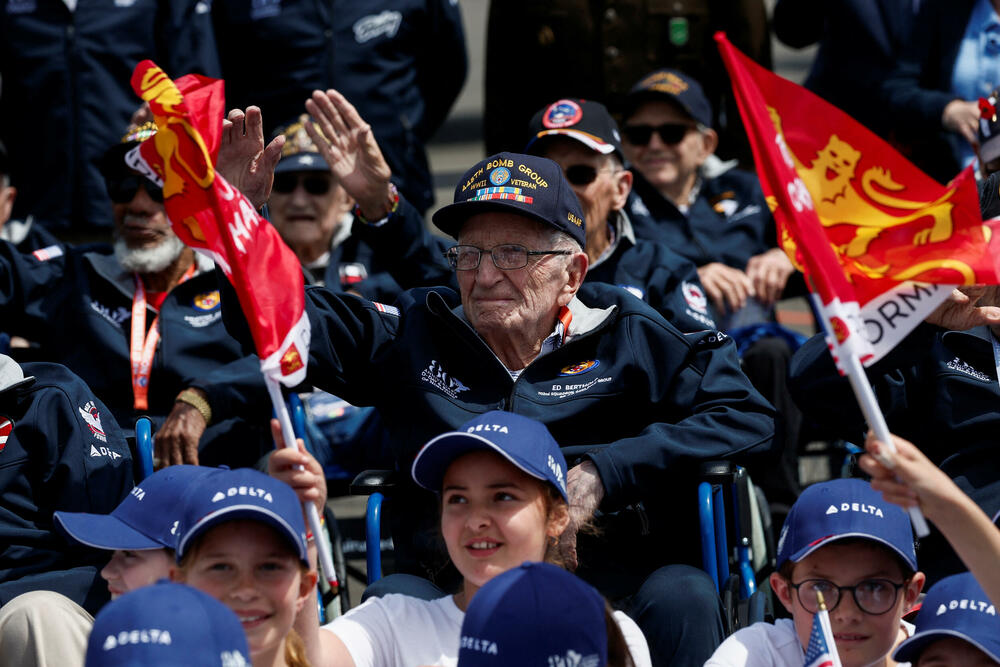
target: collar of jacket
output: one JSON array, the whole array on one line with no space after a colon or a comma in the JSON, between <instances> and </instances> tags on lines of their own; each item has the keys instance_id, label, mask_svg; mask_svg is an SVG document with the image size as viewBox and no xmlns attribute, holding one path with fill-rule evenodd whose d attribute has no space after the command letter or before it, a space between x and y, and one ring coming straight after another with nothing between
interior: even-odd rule
<instances>
[{"instance_id":1,"label":"collar of jacket","mask_svg":"<svg viewBox=\"0 0 1000 667\"><path fill-rule=\"evenodd\" d=\"M568 343L574 338L595 332L608 324L617 309L617 305L612 305L606 308L591 308L587 306L575 296L568 305L572 316L566 341ZM461 305L451 308L441 295L435 291L429 291L426 297L425 303L430 312L439 318L461 335L470 335L484 345L485 343L466 318Z\"/></svg>"},{"instance_id":2,"label":"collar of jacket","mask_svg":"<svg viewBox=\"0 0 1000 667\"><path fill-rule=\"evenodd\" d=\"M612 211L609 217L608 224L614 227L614 233L612 242L602 255L596 262L588 267L592 269L604 263L618 251L620 246L624 249L636 245L636 241L634 231L627 213L623 210Z\"/></svg>"},{"instance_id":3,"label":"collar of jacket","mask_svg":"<svg viewBox=\"0 0 1000 667\"><path fill-rule=\"evenodd\" d=\"M88 252L83 256L96 273L114 286L118 291L131 300L135 291L135 286L133 274L122 267L118 260L113 253L109 254L104 254L96 252ZM214 270L214 261L195 251L195 258L197 269L194 276Z\"/></svg>"}]
</instances>

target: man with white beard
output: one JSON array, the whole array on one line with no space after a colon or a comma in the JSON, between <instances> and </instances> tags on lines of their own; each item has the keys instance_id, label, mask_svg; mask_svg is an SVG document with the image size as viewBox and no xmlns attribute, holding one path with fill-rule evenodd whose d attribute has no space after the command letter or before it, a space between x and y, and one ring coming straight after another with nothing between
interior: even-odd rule
<instances>
[{"instance_id":1,"label":"man with white beard","mask_svg":"<svg viewBox=\"0 0 1000 667\"><path fill-rule=\"evenodd\" d=\"M222 323L218 288L211 263L197 256L174 235L164 211L161 189L126 166L122 157L130 148L155 134L155 126L148 124L133 130L106 155L102 168L113 205L114 253L103 253L91 246L78 248L56 245L26 255L0 240L0 318L5 330L41 344L41 359L64 364L82 378L104 402L127 433L138 416L150 415L156 429L179 401L194 408L210 425L201 441L201 462L208 464L250 465L263 453L253 444L270 442L266 431L230 417L229 405L208 405L203 394L187 388L198 378L216 372L239 391L264 392L257 360L243 356L239 345L226 332ZM240 443L230 451L223 443Z\"/></svg>"}]
</instances>

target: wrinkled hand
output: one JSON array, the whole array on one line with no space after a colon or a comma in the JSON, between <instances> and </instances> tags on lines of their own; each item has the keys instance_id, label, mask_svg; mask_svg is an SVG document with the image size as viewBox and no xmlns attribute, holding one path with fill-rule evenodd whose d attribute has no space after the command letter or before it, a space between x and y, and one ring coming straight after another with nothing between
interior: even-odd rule
<instances>
[{"instance_id":1,"label":"wrinkled hand","mask_svg":"<svg viewBox=\"0 0 1000 667\"><path fill-rule=\"evenodd\" d=\"M147 122L153 121L154 119L151 109L147 101L143 103L132 115L130 119L130 127L137 127Z\"/></svg>"},{"instance_id":2,"label":"wrinkled hand","mask_svg":"<svg viewBox=\"0 0 1000 667\"><path fill-rule=\"evenodd\" d=\"M576 548L578 531L594 514L604 497L605 489L595 466L591 461L587 460L568 471L566 480L569 500L570 523L560 537L559 550L567 569L574 571L579 564Z\"/></svg>"},{"instance_id":3,"label":"wrinkled hand","mask_svg":"<svg viewBox=\"0 0 1000 667\"><path fill-rule=\"evenodd\" d=\"M947 104L942 114L942 124L945 129L958 133L967 140L969 144L974 146L978 145L978 129L980 114L977 101L953 100Z\"/></svg>"},{"instance_id":4,"label":"wrinkled hand","mask_svg":"<svg viewBox=\"0 0 1000 667\"><path fill-rule=\"evenodd\" d=\"M756 296L753 282L747 274L742 271L718 262L714 262L701 266L697 270L700 280L714 306L719 313L731 313L737 311L745 305L748 298Z\"/></svg>"},{"instance_id":5,"label":"wrinkled hand","mask_svg":"<svg viewBox=\"0 0 1000 667\"><path fill-rule=\"evenodd\" d=\"M189 404L177 402L164 423L156 433L154 439L154 461L158 460L160 467L182 464L198 465L198 443L207 426L204 418L198 410ZM200 394L207 400L207 396L198 390Z\"/></svg>"},{"instance_id":6,"label":"wrinkled hand","mask_svg":"<svg viewBox=\"0 0 1000 667\"><path fill-rule=\"evenodd\" d=\"M946 301L941 304L924 320L928 323L950 330L965 330L983 325L1000 326L1000 307L993 305L979 305L980 301L984 301L988 304L1000 303L1000 286L974 286L955 289Z\"/></svg>"},{"instance_id":7,"label":"wrinkled hand","mask_svg":"<svg viewBox=\"0 0 1000 667\"><path fill-rule=\"evenodd\" d=\"M789 278L795 270L791 262L783 250L779 248L773 248L751 258L746 266L746 273L752 284L757 299L766 306L771 306L779 300Z\"/></svg>"},{"instance_id":8,"label":"wrinkled hand","mask_svg":"<svg viewBox=\"0 0 1000 667\"><path fill-rule=\"evenodd\" d=\"M306 101L306 108L313 119L305 124L307 133L323 155L339 183L358 204L363 214L371 221L385 216L390 205L389 184L391 171L376 142L370 126L360 116L354 107L338 92L332 89L325 92L314 91L311 99Z\"/></svg>"},{"instance_id":9,"label":"wrinkled hand","mask_svg":"<svg viewBox=\"0 0 1000 667\"><path fill-rule=\"evenodd\" d=\"M285 447L279 420L271 419L271 429L277 448L268 459L268 474L273 477L288 484L296 493L301 504L312 503L316 506L318 513L322 516L327 495L326 481L322 468L316 459L306 450L302 439L296 439L297 449Z\"/></svg>"},{"instance_id":10,"label":"wrinkled hand","mask_svg":"<svg viewBox=\"0 0 1000 667\"><path fill-rule=\"evenodd\" d=\"M265 148L261 110L255 106L250 106L244 111L237 109L231 110L224 122L216 169L229 183L241 191L251 202L256 209L260 209L269 198L274 176L274 170L280 158L285 139L283 135L276 136Z\"/></svg>"},{"instance_id":11,"label":"wrinkled hand","mask_svg":"<svg viewBox=\"0 0 1000 667\"><path fill-rule=\"evenodd\" d=\"M928 518L934 519L941 510L962 496L962 492L947 475L935 465L912 443L893 435L896 452L892 459L894 466L891 470L876 459L890 452L885 444L877 440L873 432L869 431L865 445L868 453L859 458L859 466L872 477L871 483L873 488L881 493L886 501L904 507L920 506Z\"/></svg>"}]
</instances>

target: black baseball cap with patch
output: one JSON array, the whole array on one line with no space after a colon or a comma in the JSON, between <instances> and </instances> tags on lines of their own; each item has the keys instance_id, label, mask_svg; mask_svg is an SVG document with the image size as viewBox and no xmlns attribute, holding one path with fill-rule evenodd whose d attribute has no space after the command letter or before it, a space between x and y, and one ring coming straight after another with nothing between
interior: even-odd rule
<instances>
[{"instance_id":1,"label":"black baseball cap with patch","mask_svg":"<svg viewBox=\"0 0 1000 667\"><path fill-rule=\"evenodd\" d=\"M659 99L665 99L674 103L697 122L707 127L712 127L713 110L710 103L698 81L684 73L674 69L661 69L648 74L633 86L626 98L626 106L624 115L626 119L633 114L639 105L644 102Z\"/></svg>"},{"instance_id":2,"label":"black baseball cap with patch","mask_svg":"<svg viewBox=\"0 0 1000 667\"><path fill-rule=\"evenodd\" d=\"M433 216L433 221L443 232L457 239L462 226L470 216L490 211L516 213L550 226L568 234L584 249L585 245L584 217L578 198L564 176L561 167L554 161L537 156L505 152L488 157L467 170L456 186L453 203L438 210Z\"/></svg>"},{"instance_id":3,"label":"black baseball cap with patch","mask_svg":"<svg viewBox=\"0 0 1000 667\"><path fill-rule=\"evenodd\" d=\"M539 152L538 143L545 138L557 136L564 136L577 140L598 153L605 154L615 153L624 164L625 160L621 145L621 138L618 126L604 105L598 102L580 99L567 98L556 101L536 112L529 125L531 138L525 148L526 152Z\"/></svg>"},{"instance_id":4,"label":"black baseball cap with patch","mask_svg":"<svg viewBox=\"0 0 1000 667\"><path fill-rule=\"evenodd\" d=\"M272 136L284 135L286 139L281 152L281 156L275 169L275 173L295 171L331 171L329 166L318 149L305 130L305 123L309 117L304 113L293 122L278 128Z\"/></svg>"}]
</instances>

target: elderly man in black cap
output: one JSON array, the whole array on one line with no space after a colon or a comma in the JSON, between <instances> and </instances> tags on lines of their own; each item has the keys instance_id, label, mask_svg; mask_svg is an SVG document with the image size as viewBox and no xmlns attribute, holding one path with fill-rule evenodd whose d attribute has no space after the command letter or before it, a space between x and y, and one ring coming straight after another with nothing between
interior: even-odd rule
<instances>
[{"instance_id":1,"label":"elderly man in black cap","mask_svg":"<svg viewBox=\"0 0 1000 667\"><path fill-rule=\"evenodd\" d=\"M714 331L684 334L626 290L600 283L582 284L588 268L583 213L558 164L540 157L502 152L470 168L456 186L454 203L435 213L434 223L458 241L445 253L460 289L424 288L405 291L392 307L312 287L306 289L306 308L313 329L308 382L358 405L375 405L390 436L398 469L407 469L422 443L492 409L508 410L542 421L562 447L580 446L585 453L573 458L567 478L573 521L562 539L568 565L634 614L640 625L665 646L658 660L700 665L722 635L717 595L704 573L685 565L663 565L698 560L695 522L689 481L698 462L707 458L751 456L770 452L774 428L773 410L743 376L731 341ZM306 106L322 133L307 122L306 128L340 182L358 203L357 221L390 233L416 212L394 189L369 127L340 94L316 92ZM436 538L436 501L431 494L404 482L389 513L399 568L449 585L447 559ZM223 295L224 318L231 332L249 345L249 331L234 298ZM600 538L577 532L580 526L594 520L604 529Z\"/></svg>"}]
</instances>

